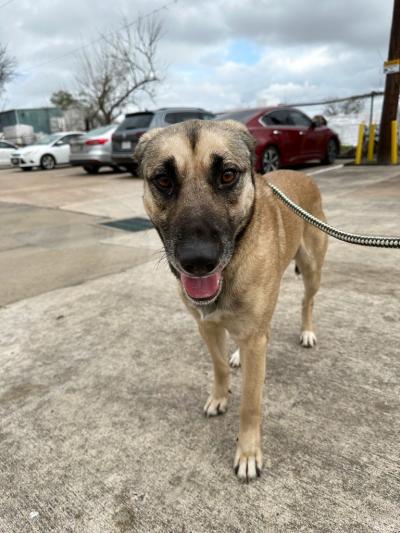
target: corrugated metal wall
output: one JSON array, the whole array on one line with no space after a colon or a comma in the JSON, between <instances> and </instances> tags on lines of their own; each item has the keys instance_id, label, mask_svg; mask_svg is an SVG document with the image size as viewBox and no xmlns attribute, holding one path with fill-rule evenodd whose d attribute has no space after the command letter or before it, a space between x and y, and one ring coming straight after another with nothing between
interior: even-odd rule
<instances>
[{"instance_id":1,"label":"corrugated metal wall","mask_svg":"<svg viewBox=\"0 0 400 533\"><path fill-rule=\"evenodd\" d=\"M36 109L23 109L6 111L0 113L0 127L1 131L5 126L13 126L17 124L29 125L33 127L35 133L51 133L55 131L59 131L63 129L63 122L62 120L63 114L61 110L57 108L38 108Z\"/></svg>"},{"instance_id":2,"label":"corrugated metal wall","mask_svg":"<svg viewBox=\"0 0 400 533\"><path fill-rule=\"evenodd\" d=\"M8 111L0 112L0 131L2 131L4 127L16 125L17 121L16 112L15 110L12 110Z\"/></svg>"}]
</instances>

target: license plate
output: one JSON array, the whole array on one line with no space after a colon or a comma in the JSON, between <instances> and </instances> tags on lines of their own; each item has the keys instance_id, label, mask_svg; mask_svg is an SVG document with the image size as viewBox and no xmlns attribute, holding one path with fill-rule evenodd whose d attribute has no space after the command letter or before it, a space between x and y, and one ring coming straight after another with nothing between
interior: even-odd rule
<instances>
[{"instance_id":1,"label":"license plate","mask_svg":"<svg viewBox=\"0 0 400 533\"><path fill-rule=\"evenodd\" d=\"M122 150L127 150L131 149L131 142L129 141L123 141L121 145Z\"/></svg>"},{"instance_id":2,"label":"license plate","mask_svg":"<svg viewBox=\"0 0 400 533\"><path fill-rule=\"evenodd\" d=\"M19 159L17 158L12 158L11 161L12 164L15 165L19 165Z\"/></svg>"}]
</instances>

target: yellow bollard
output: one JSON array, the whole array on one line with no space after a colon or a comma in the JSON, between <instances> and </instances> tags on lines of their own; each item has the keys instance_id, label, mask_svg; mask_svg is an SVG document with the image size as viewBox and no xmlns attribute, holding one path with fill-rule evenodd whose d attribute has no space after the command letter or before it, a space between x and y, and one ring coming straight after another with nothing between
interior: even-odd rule
<instances>
[{"instance_id":1,"label":"yellow bollard","mask_svg":"<svg viewBox=\"0 0 400 533\"><path fill-rule=\"evenodd\" d=\"M395 165L396 164L398 163L398 124L397 120L395 120L391 122L391 163Z\"/></svg>"},{"instance_id":2,"label":"yellow bollard","mask_svg":"<svg viewBox=\"0 0 400 533\"><path fill-rule=\"evenodd\" d=\"M358 139L355 158L355 162L356 166L361 164L363 147L365 125L366 124L362 123L359 126Z\"/></svg>"},{"instance_id":3,"label":"yellow bollard","mask_svg":"<svg viewBox=\"0 0 400 533\"><path fill-rule=\"evenodd\" d=\"M371 123L370 125L369 132L368 149L367 154L367 160L372 162L374 158L374 154L375 138L376 125L375 123Z\"/></svg>"}]
</instances>

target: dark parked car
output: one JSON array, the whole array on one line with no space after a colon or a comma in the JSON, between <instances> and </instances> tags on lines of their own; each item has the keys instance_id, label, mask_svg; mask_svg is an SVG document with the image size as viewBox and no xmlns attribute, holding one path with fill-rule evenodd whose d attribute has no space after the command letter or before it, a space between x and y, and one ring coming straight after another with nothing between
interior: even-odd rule
<instances>
[{"instance_id":1,"label":"dark parked car","mask_svg":"<svg viewBox=\"0 0 400 533\"><path fill-rule=\"evenodd\" d=\"M140 137L148 130L153 128L164 127L187 120L194 119L210 119L214 118L214 114L199 108L162 108L157 110L132 113L126 115L124 119L112 136L112 160L115 165L122 167L135 174L135 165L132 156L136 145Z\"/></svg>"},{"instance_id":2,"label":"dark parked car","mask_svg":"<svg viewBox=\"0 0 400 533\"><path fill-rule=\"evenodd\" d=\"M245 124L256 140L256 157L255 166L256 170L262 173L268 172L281 167L304 163L311 160L318 160L330 164L334 162L340 150L340 141L338 135L328 127L320 122L315 122L302 112L294 108L280 106L274 107L251 109L219 114L217 120L233 119Z\"/></svg>"}]
</instances>

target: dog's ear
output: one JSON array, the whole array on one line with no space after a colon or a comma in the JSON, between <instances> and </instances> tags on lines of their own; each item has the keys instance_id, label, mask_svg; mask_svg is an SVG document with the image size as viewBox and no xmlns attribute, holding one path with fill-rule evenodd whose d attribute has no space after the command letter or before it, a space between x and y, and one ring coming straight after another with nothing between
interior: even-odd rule
<instances>
[{"instance_id":1,"label":"dog's ear","mask_svg":"<svg viewBox=\"0 0 400 533\"><path fill-rule=\"evenodd\" d=\"M228 129L237 131L240 135L241 140L244 142L250 153L252 163L254 163L256 141L247 128L244 124L238 121L234 120L226 120L221 122L221 124L224 124Z\"/></svg>"},{"instance_id":2,"label":"dog's ear","mask_svg":"<svg viewBox=\"0 0 400 533\"><path fill-rule=\"evenodd\" d=\"M141 136L133 154L133 159L137 166L137 168L140 172L141 161L142 162L144 154L149 143L163 128L155 128L150 130Z\"/></svg>"}]
</instances>

